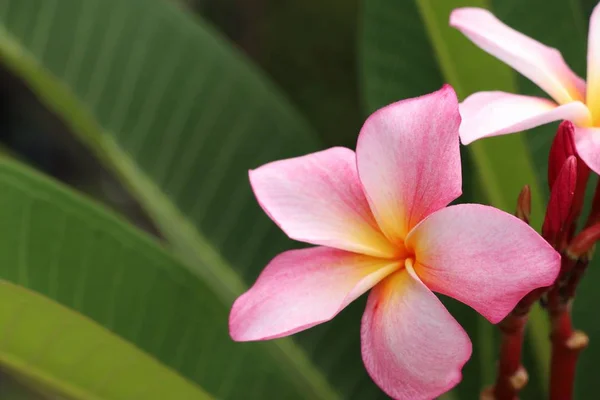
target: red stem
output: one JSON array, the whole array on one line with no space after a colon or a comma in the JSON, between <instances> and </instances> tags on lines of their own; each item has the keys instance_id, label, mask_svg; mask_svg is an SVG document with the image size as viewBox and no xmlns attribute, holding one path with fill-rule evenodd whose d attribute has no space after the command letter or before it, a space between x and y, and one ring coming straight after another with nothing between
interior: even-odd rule
<instances>
[{"instance_id":1,"label":"red stem","mask_svg":"<svg viewBox=\"0 0 600 400\"><path fill-rule=\"evenodd\" d=\"M539 300L542 295L546 292L547 288L540 288L531 292L522 299L508 316L502 321L498 325L502 335L500 350L499 366L495 385L485 389L482 393L481 399L500 400L514 400L518 399L518 394L528 382L528 374L521 362L522 349L524 340L524 334L529 312L533 304Z\"/></svg>"},{"instance_id":2,"label":"red stem","mask_svg":"<svg viewBox=\"0 0 600 400\"><path fill-rule=\"evenodd\" d=\"M550 312L552 327L551 339L552 343L551 369L550 380L550 400L572 400L573 396L576 366L577 360L580 353L587 345L589 340L586 334L580 331L574 331L572 325L570 311L570 306L563 306Z\"/></svg>"},{"instance_id":3,"label":"red stem","mask_svg":"<svg viewBox=\"0 0 600 400\"><path fill-rule=\"evenodd\" d=\"M576 289L589 263L589 254L579 254L577 259L571 259L569 255L563 253L561 271L558 281L548 294L548 307L551 323L551 340L552 346L550 384L550 400L572 400L573 396L577 361L581 351L586 348L589 342L589 338L584 332L572 329L571 308ZM594 196L594 209L588 218L585 227L591 227L592 221L600 219L600 182Z\"/></svg>"},{"instance_id":4,"label":"red stem","mask_svg":"<svg viewBox=\"0 0 600 400\"><path fill-rule=\"evenodd\" d=\"M528 380L527 372L521 363L521 356L524 337L525 326L527 321L527 314L521 315L511 314L504 320L499 325L502 335L498 373L493 392L494 398L498 400L514 400L518 399L518 392L524 387Z\"/></svg>"}]
</instances>

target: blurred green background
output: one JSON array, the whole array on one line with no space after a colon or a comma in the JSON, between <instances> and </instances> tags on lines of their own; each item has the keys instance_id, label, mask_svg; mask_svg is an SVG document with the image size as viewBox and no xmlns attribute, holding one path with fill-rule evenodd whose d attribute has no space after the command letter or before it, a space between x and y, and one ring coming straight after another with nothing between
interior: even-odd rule
<instances>
[{"instance_id":1,"label":"blurred green background","mask_svg":"<svg viewBox=\"0 0 600 400\"><path fill-rule=\"evenodd\" d=\"M383 399L387 397L369 380L360 358L359 327L365 299L359 299L331 322L292 337L267 343L232 343L227 332L228 307L276 253L298 245L285 237L257 206L247 181L247 170L263 163L337 145L353 148L361 125L370 112L390 102L431 92L450 82L461 98L481 89L544 95L533 84L483 52L447 25L451 9L469 5L489 8L512 27L560 50L571 67L585 78L587 24L594 0L0 0L0 138L3 148L0 160L0 363L0 397L8 399L266 399ZM547 155L557 123L521 134L485 140L463 149L464 194L458 201L488 203L511 212L523 184L532 185L535 228L540 227L548 192L546 178ZM474 340L474 355L464 369L464 380L446 399L472 399L495 378L497 331L469 308L449 299L443 299ZM577 398L586 399L597 386L595 363L600 359L600 321L595 316L600 265L593 263L581 287L574 309L575 325L589 334L592 342L581 358L577 381ZM536 309L529 327L525 360L531 379L522 396L526 399L545 398L549 354L545 316Z\"/></svg>"}]
</instances>

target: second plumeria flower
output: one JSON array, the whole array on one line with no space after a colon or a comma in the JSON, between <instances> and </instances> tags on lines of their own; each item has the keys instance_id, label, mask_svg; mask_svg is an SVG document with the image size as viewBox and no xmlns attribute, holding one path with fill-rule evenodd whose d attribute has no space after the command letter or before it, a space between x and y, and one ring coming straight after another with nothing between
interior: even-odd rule
<instances>
[{"instance_id":1,"label":"second plumeria flower","mask_svg":"<svg viewBox=\"0 0 600 400\"><path fill-rule=\"evenodd\" d=\"M552 285L559 271L560 257L534 230L516 217L488 206L467 204L445 207L461 194L461 169L458 135L460 119L456 95L449 85L437 92L393 104L378 111L368 118L360 133L356 153L346 148L334 148L305 156L271 163L250 172L250 180L257 199L264 210L291 238L318 246L285 252L272 259L253 286L235 301L230 314L230 335L237 341L274 339L292 334L330 320L350 303L372 288L362 320L361 341L363 361L371 377L387 394L396 399L431 399L452 388L461 380L461 369L473 351L468 336L432 291L448 295L469 305L494 323L503 319L523 296L535 288Z\"/></svg>"},{"instance_id":2,"label":"second plumeria flower","mask_svg":"<svg viewBox=\"0 0 600 400\"><path fill-rule=\"evenodd\" d=\"M476 8L463 8L454 10L450 17L450 25L458 29L479 47L506 63L543 89L554 101L542 98L512 94L498 91L476 93L464 100L460 109L463 120L460 133L462 142L466 144L481 138L518 132L557 120L571 120L575 125L575 143L579 155L588 166L597 173L600 173L600 6L596 6L590 18L587 63L587 82L575 74L565 62L560 52L520 33L504 24L487 10Z\"/></svg>"}]
</instances>

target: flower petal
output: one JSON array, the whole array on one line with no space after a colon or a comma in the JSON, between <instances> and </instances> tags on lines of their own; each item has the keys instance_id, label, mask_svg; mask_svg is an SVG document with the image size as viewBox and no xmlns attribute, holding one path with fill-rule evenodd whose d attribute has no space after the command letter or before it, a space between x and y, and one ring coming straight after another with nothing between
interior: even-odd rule
<instances>
[{"instance_id":1,"label":"flower petal","mask_svg":"<svg viewBox=\"0 0 600 400\"><path fill-rule=\"evenodd\" d=\"M530 227L516 217L491 207L472 204L463 204L446 208L431 215L415 228L407 238L407 247L415 252L416 259L415 272L430 289L452 297L469 305L493 323L498 322L506 316L523 296L535 288L548 286L553 283L560 269L560 255Z\"/></svg>"},{"instance_id":2,"label":"flower petal","mask_svg":"<svg viewBox=\"0 0 600 400\"><path fill-rule=\"evenodd\" d=\"M453 11L450 17L450 25L458 29L479 47L506 63L536 84L560 104L565 104L571 101L585 101L585 82L568 67L559 51L543 44L511 28L503 23L487 10L476 8L461 8Z\"/></svg>"},{"instance_id":3,"label":"flower petal","mask_svg":"<svg viewBox=\"0 0 600 400\"><path fill-rule=\"evenodd\" d=\"M587 98L586 102L593 115L595 115L594 124L600 124L600 5L596 5L590 17L588 39L587 70Z\"/></svg>"},{"instance_id":4,"label":"flower petal","mask_svg":"<svg viewBox=\"0 0 600 400\"><path fill-rule=\"evenodd\" d=\"M266 340L286 336L306 329L329 320L350 303L400 266L400 262L376 258L324 247L315 247L306 249L287 251L275 257L263 271L254 285L236 300L232 308L229 321L230 335L236 341Z\"/></svg>"},{"instance_id":5,"label":"flower petal","mask_svg":"<svg viewBox=\"0 0 600 400\"><path fill-rule=\"evenodd\" d=\"M466 98L460 105L460 110L462 121L460 128L460 135L462 143L466 145L481 138L518 132L554 121L563 119L575 121L580 124L588 124L590 120L589 113L586 106L580 102L572 102L566 105L558 106L551 101L540 98L513 94L496 91L489 92L478 92Z\"/></svg>"},{"instance_id":6,"label":"flower petal","mask_svg":"<svg viewBox=\"0 0 600 400\"><path fill-rule=\"evenodd\" d=\"M575 126L575 146L580 157L588 166L591 170L600 175L600 128L592 127L581 127Z\"/></svg>"},{"instance_id":7,"label":"flower petal","mask_svg":"<svg viewBox=\"0 0 600 400\"><path fill-rule=\"evenodd\" d=\"M456 96L452 88L447 85L438 91L421 97L401 101L385 107L371 115L365 123L360 133L357 146L357 160L359 174L372 210L382 230L392 242L401 243L411 227L417 224L422 218L446 205L461 194L461 170L458 137L458 128L460 121Z\"/></svg>"},{"instance_id":8,"label":"flower petal","mask_svg":"<svg viewBox=\"0 0 600 400\"><path fill-rule=\"evenodd\" d=\"M338 147L300 157L269 163L249 173L251 185L260 204L265 211L291 239L375 256L390 257L397 254L397 250L380 231L370 209L358 177L354 152L345 148Z\"/></svg>"},{"instance_id":9,"label":"flower petal","mask_svg":"<svg viewBox=\"0 0 600 400\"><path fill-rule=\"evenodd\" d=\"M371 291L362 321L361 342L363 360L367 370L374 381L392 398L413 400L434 398L454 387L462 378L461 369L470 357L472 350L471 343L466 333L438 299L418 278L407 262L407 268L393 274L380 283Z\"/></svg>"}]
</instances>

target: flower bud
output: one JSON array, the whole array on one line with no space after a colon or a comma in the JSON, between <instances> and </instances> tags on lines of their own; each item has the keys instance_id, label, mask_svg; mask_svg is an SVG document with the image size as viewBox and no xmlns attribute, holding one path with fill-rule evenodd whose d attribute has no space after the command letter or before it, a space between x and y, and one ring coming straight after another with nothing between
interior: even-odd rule
<instances>
[{"instance_id":1,"label":"flower bud","mask_svg":"<svg viewBox=\"0 0 600 400\"><path fill-rule=\"evenodd\" d=\"M548 170L548 179L549 189L552 190L554 184L567 159L571 156L576 156L576 152L574 142L574 125L569 121L564 121L559 126L551 147L549 155Z\"/></svg>"},{"instance_id":2,"label":"flower bud","mask_svg":"<svg viewBox=\"0 0 600 400\"><path fill-rule=\"evenodd\" d=\"M518 198L517 202L517 206L515 216L523 221L528 224L530 219L531 209L531 191L529 185L525 185L521 191Z\"/></svg>"},{"instance_id":3,"label":"flower bud","mask_svg":"<svg viewBox=\"0 0 600 400\"><path fill-rule=\"evenodd\" d=\"M574 198L577 181L577 160L575 156L568 157L553 184L545 218L542 228L542 236L559 251L562 246L563 233L568 233L572 223L571 219L573 202Z\"/></svg>"},{"instance_id":4,"label":"flower bud","mask_svg":"<svg viewBox=\"0 0 600 400\"><path fill-rule=\"evenodd\" d=\"M576 151L574 137L574 125L569 121L565 121L560 124L550 150L548 169L548 178L549 188L552 189L564 164L569 157L574 156L577 158L577 183L574 198L569 217L570 223L575 222L579 216L582 210L587 182L589 178L590 171L586 164L580 159Z\"/></svg>"}]
</instances>

